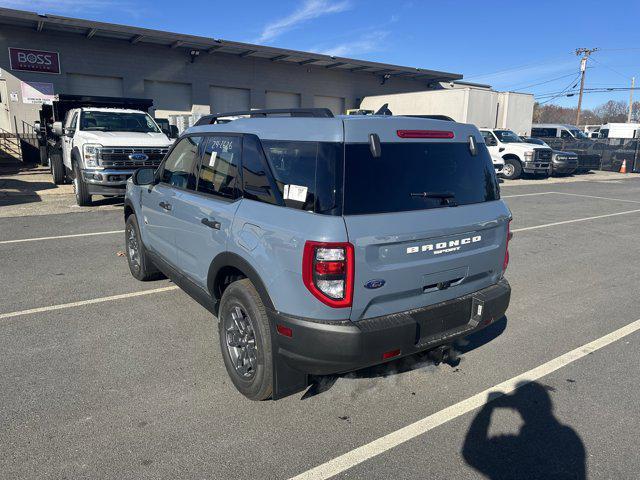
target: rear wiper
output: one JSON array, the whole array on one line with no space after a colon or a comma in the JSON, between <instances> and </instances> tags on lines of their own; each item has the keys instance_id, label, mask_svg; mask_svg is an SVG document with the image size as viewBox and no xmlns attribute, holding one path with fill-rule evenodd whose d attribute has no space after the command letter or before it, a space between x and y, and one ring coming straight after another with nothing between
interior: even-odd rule
<instances>
[{"instance_id":1,"label":"rear wiper","mask_svg":"<svg viewBox=\"0 0 640 480\"><path fill-rule=\"evenodd\" d=\"M427 198L434 199L438 199L442 200L442 205L455 206L458 204L452 199L455 199L455 195L451 192L418 192L416 193L411 193L410 196L412 197Z\"/></svg>"}]
</instances>

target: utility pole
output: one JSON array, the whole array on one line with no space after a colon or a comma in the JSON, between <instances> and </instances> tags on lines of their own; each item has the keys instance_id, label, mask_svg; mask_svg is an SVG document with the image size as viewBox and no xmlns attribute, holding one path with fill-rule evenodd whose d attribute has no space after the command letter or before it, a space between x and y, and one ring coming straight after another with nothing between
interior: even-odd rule
<instances>
[{"instance_id":1,"label":"utility pole","mask_svg":"<svg viewBox=\"0 0 640 480\"><path fill-rule=\"evenodd\" d=\"M633 107L633 93L635 85L635 77L632 77L631 81L631 85L629 103L628 119L627 120L628 123L631 123L632 119Z\"/></svg>"},{"instance_id":2,"label":"utility pole","mask_svg":"<svg viewBox=\"0 0 640 480\"><path fill-rule=\"evenodd\" d=\"M584 87L585 77L586 70L588 57L593 53L599 49L595 48L591 49L583 48L578 48L575 52L577 56L582 55L580 66L581 78L576 120L576 126L579 125L580 119L581 107Z\"/></svg>"}]
</instances>

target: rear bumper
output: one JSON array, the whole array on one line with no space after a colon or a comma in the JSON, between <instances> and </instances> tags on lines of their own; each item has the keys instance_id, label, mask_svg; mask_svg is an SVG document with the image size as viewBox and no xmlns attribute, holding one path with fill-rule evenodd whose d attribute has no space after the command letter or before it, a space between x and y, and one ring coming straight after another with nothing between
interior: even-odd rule
<instances>
[{"instance_id":1,"label":"rear bumper","mask_svg":"<svg viewBox=\"0 0 640 480\"><path fill-rule=\"evenodd\" d=\"M282 359L292 368L303 373L317 375L327 375L347 372L393 360L451 342L483 328L503 317L509 304L511 288L505 278L495 285L446 302L410 311L358 321L324 322L284 315L276 312L269 312L274 323L292 329L292 338L277 334L277 348L278 360ZM387 359L382 358L384 353L398 350L401 352Z\"/></svg>"}]
</instances>

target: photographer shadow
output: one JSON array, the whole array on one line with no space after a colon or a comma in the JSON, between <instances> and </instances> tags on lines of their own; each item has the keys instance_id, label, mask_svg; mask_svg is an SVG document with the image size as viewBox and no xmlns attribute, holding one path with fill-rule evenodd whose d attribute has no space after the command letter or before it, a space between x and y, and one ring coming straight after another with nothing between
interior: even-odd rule
<instances>
[{"instance_id":1,"label":"photographer shadow","mask_svg":"<svg viewBox=\"0 0 640 480\"><path fill-rule=\"evenodd\" d=\"M534 382L522 384L511 394L504 395L497 391L488 395L490 399L477 414L468 430L462 450L462 456L469 465L491 479L566 479L579 480L586 479L585 448L579 436L571 427L562 424L553 416L553 404L548 391L542 384ZM500 408L509 409L520 415L524 423L517 435L509 434L505 435L489 436L489 429L493 411Z\"/></svg>"}]
</instances>

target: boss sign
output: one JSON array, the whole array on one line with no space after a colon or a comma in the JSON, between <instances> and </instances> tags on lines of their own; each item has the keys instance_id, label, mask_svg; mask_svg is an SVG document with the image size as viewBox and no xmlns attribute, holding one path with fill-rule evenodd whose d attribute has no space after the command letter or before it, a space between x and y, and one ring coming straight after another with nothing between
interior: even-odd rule
<instances>
[{"instance_id":1,"label":"boss sign","mask_svg":"<svg viewBox=\"0 0 640 480\"><path fill-rule=\"evenodd\" d=\"M55 52L44 51L28 49L9 47L10 61L11 70L37 72L41 73L60 74L60 69L59 54Z\"/></svg>"}]
</instances>

